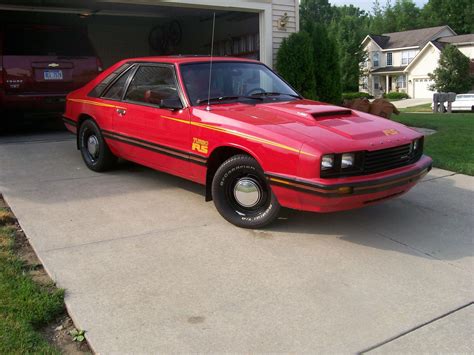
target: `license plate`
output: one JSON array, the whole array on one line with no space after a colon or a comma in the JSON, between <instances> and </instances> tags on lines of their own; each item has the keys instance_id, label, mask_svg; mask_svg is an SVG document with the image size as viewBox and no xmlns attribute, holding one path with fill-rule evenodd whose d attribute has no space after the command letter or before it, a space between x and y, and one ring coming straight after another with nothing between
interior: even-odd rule
<instances>
[{"instance_id":1,"label":"license plate","mask_svg":"<svg viewBox=\"0 0 474 355\"><path fill-rule=\"evenodd\" d=\"M63 74L62 70L45 70L44 73L44 80L63 80Z\"/></svg>"}]
</instances>

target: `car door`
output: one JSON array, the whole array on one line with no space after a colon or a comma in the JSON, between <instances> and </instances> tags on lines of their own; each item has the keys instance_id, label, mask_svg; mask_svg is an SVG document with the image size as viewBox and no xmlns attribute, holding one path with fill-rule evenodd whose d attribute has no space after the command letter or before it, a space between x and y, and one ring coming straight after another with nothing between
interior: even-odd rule
<instances>
[{"instance_id":1,"label":"car door","mask_svg":"<svg viewBox=\"0 0 474 355\"><path fill-rule=\"evenodd\" d=\"M183 106L174 66L167 64L140 64L135 71L133 77L128 84L122 103L123 108L116 110L113 120L114 130L122 140L135 147L133 160L148 166L183 176L189 177L192 171L190 159L191 142L190 133L190 116L189 109ZM171 102L173 107L169 107Z\"/></svg>"}]
</instances>

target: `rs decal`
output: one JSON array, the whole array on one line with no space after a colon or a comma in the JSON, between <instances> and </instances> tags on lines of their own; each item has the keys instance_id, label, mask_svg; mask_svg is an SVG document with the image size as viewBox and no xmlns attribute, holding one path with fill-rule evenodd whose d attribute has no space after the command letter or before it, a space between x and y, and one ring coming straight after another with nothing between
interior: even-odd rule
<instances>
[{"instance_id":1,"label":"rs decal","mask_svg":"<svg viewBox=\"0 0 474 355\"><path fill-rule=\"evenodd\" d=\"M399 132L395 129L385 129L387 130L383 130L383 132L386 136L395 135L399 134Z\"/></svg>"},{"instance_id":2,"label":"rs decal","mask_svg":"<svg viewBox=\"0 0 474 355\"><path fill-rule=\"evenodd\" d=\"M201 139L195 138L193 138L192 149L194 151L201 152L199 153L207 154L208 152L208 148L209 142Z\"/></svg>"}]
</instances>

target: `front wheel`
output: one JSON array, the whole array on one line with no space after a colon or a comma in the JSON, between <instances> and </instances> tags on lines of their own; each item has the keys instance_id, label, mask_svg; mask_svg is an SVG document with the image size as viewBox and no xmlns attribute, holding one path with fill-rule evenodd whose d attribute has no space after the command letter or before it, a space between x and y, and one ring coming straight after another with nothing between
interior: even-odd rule
<instances>
[{"instance_id":1,"label":"front wheel","mask_svg":"<svg viewBox=\"0 0 474 355\"><path fill-rule=\"evenodd\" d=\"M91 120L86 120L81 124L79 131L79 147L84 161L87 167L93 171L100 172L108 170L116 163L117 159L110 150L105 141L98 126Z\"/></svg>"},{"instance_id":2,"label":"front wheel","mask_svg":"<svg viewBox=\"0 0 474 355\"><path fill-rule=\"evenodd\" d=\"M228 221L237 226L245 228L260 228L272 223L277 217L281 207L266 180L263 172L256 160L249 156L245 155L236 155L225 161L218 169L212 181L212 194L215 205L219 213Z\"/></svg>"}]
</instances>

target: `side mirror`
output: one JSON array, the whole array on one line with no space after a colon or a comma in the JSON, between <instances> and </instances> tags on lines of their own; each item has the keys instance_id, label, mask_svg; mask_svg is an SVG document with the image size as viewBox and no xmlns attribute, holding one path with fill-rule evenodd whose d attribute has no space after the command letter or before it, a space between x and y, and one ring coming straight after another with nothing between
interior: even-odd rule
<instances>
[{"instance_id":1,"label":"side mirror","mask_svg":"<svg viewBox=\"0 0 474 355\"><path fill-rule=\"evenodd\" d=\"M172 111L180 110L184 107L183 106L180 99L178 98L170 98L168 99L162 99L160 102L160 108L174 110Z\"/></svg>"}]
</instances>

